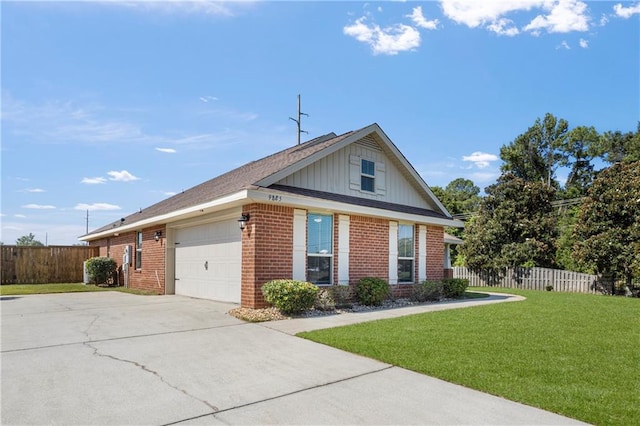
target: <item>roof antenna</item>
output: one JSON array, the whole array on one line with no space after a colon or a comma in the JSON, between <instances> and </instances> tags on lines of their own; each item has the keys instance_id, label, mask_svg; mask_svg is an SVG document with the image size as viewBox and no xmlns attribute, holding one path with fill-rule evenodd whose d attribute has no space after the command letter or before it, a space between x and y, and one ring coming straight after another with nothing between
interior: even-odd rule
<instances>
[{"instance_id":1,"label":"roof antenna","mask_svg":"<svg viewBox=\"0 0 640 426\"><path fill-rule=\"evenodd\" d=\"M289 119L294 121L297 125L297 143L299 146L301 137L301 133L306 133L307 135L309 131L301 130L301 116L303 115L308 117L309 115L305 113L301 112L301 107L300 94L297 95L298 104L297 119L295 119L291 117L289 117Z\"/></svg>"}]
</instances>

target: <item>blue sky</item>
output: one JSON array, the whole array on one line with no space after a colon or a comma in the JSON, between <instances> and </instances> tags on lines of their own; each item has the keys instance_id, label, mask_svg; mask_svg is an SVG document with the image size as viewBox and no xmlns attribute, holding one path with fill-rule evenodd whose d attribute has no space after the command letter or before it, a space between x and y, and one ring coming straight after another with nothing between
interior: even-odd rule
<instances>
[{"instance_id":1,"label":"blue sky","mask_svg":"<svg viewBox=\"0 0 640 426\"><path fill-rule=\"evenodd\" d=\"M640 2L585 2L578 0L463 1L447 0L427 2L182 2L105 1L101 2L1 2L2 173L1 241L8 245L29 232L50 245L78 243L77 236L84 234L87 209L91 230L241 165L296 144L296 95L302 95L304 141L330 132L343 133L377 122L429 184L443 186L458 177L470 178L482 189L499 177L499 150L548 112L567 120L570 126L588 125L600 130L634 131L639 120Z\"/></svg>"}]
</instances>

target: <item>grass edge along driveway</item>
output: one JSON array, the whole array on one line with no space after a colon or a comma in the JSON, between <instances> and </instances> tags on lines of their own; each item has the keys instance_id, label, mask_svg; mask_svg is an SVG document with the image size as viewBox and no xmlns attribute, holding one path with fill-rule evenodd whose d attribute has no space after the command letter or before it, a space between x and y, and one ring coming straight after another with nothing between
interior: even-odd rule
<instances>
[{"instance_id":1,"label":"grass edge along driveway","mask_svg":"<svg viewBox=\"0 0 640 426\"><path fill-rule=\"evenodd\" d=\"M300 337L366 356L390 364L597 425L618 425L635 424L640 415L640 299L596 295L484 288L488 291L498 291L525 296L527 300L521 302L490 305L420 314L329 329L300 333Z\"/></svg>"},{"instance_id":2,"label":"grass edge along driveway","mask_svg":"<svg viewBox=\"0 0 640 426\"><path fill-rule=\"evenodd\" d=\"M155 295L158 293L122 287L102 287L91 284L75 283L53 283L51 284L5 284L0 286L0 295L5 296L25 295L34 294L68 293L73 292L87 292L110 291L117 291L139 295Z\"/></svg>"}]
</instances>

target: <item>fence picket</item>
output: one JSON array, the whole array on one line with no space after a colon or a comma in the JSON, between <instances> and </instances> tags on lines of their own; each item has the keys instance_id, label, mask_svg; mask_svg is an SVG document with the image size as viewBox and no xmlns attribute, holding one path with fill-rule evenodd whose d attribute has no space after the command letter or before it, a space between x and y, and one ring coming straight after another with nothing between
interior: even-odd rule
<instances>
[{"instance_id":1,"label":"fence picket","mask_svg":"<svg viewBox=\"0 0 640 426\"><path fill-rule=\"evenodd\" d=\"M595 283L598 279L597 275L586 274L572 271L556 270L549 268L521 268L507 269L505 275L498 280L487 271L473 272L465 267L453 267L453 274L454 278L461 278L469 280L469 287L488 286L495 286L509 288L514 288L536 290L545 290L548 285L553 286L553 291L585 293L595 293Z\"/></svg>"}]
</instances>

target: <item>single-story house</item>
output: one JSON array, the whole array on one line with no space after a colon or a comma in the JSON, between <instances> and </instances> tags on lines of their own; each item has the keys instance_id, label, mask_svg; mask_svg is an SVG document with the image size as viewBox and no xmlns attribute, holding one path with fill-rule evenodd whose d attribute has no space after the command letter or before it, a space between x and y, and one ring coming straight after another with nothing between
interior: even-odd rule
<instances>
[{"instance_id":1,"label":"single-story house","mask_svg":"<svg viewBox=\"0 0 640 426\"><path fill-rule=\"evenodd\" d=\"M266 306L260 288L268 280L286 278L309 281L319 286L340 285L355 285L361 277L372 276L386 279L399 294L410 289L411 284L427 279L439 279L445 276L445 227L459 227L463 224L452 217L405 157L376 123L363 128L338 135L331 133L305 142L244 165L84 235L79 239L100 248L100 255L115 258L121 267L120 282L129 287L156 291L160 294L175 294L238 303L245 307L257 308Z\"/></svg>"}]
</instances>

